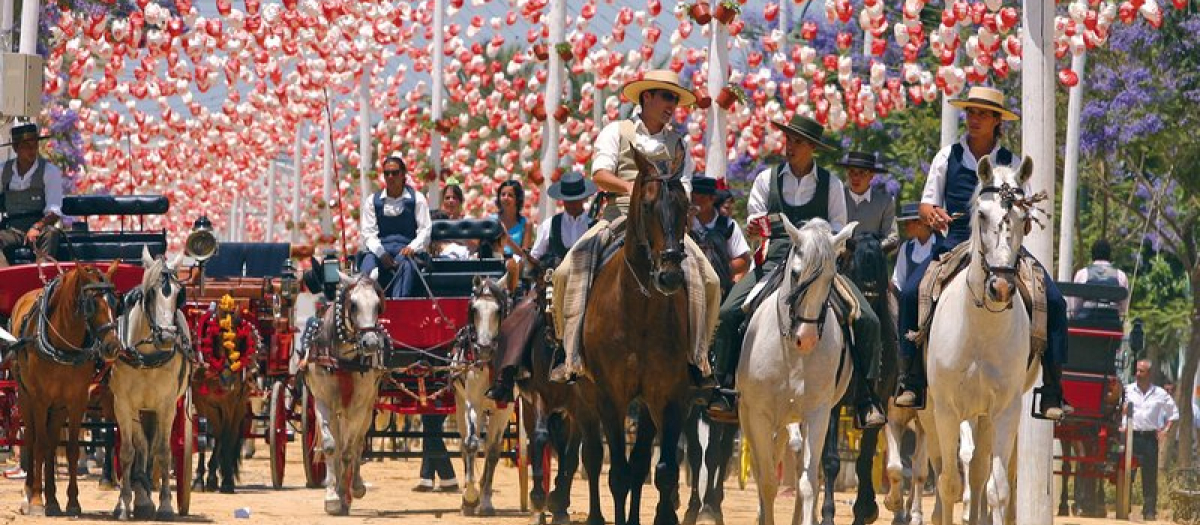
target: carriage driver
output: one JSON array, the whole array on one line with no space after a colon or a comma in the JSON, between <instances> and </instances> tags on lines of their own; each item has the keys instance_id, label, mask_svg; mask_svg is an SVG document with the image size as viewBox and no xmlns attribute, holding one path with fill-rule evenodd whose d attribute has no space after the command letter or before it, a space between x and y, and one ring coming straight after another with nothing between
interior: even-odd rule
<instances>
[{"instance_id":1,"label":"carriage driver","mask_svg":"<svg viewBox=\"0 0 1200 525\"><path fill-rule=\"evenodd\" d=\"M31 123L14 125L11 129L11 144L17 158L6 161L0 171L0 212L7 214L0 224L0 268L10 265L2 250L10 246L21 245L37 247L38 251L52 255L56 251L60 234L56 226L59 221L63 199L63 179L60 169L39 155L38 146L39 141L50 137L40 135L38 125Z\"/></svg>"},{"instance_id":2,"label":"carriage driver","mask_svg":"<svg viewBox=\"0 0 1200 525\"><path fill-rule=\"evenodd\" d=\"M566 361L552 371L552 381L568 382L585 372L579 350L588 283L595 268L589 267L588 257L604 246L602 240L623 232L623 225L609 229L609 223L625 215L638 172L634 157L635 148L657 167L659 174L680 176L686 188L695 169L684 140L685 135L671 124L677 109L691 105L697 100L693 93L681 85L678 74L669 70L652 70L623 86L622 93L627 100L637 103L638 108L630 118L609 123L598 135L592 165L592 178L599 189L611 195L603 217L572 249L554 273L553 308L557 335L562 338ZM693 329L689 360L693 382L702 387L714 388L707 357L709 339L716 322L716 312L720 303L720 281L700 250L689 236L684 236L686 256L683 264L689 300L689 320Z\"/></svg>"},{"instance_id":3,"label":"carriage driver","mask_svg":"<svg viewBox=\"0 0 1200 525\"><path fill-rule=\"evenodd\" d=\"M783 214L795 225L816 217L827 220L835 232L845 226L847 218L846 200L842 183L826 170L816 165L813 155L818 148L832 150L836 148L823 140L824 127L816 121L798 114L789 123L771 122L785 134L785 161L756 175L748 204L748 234L753 237L769 237L769 245L765 262L758 271L749 273L737 283L721 305L719 326L713 346L716 373L724 388L713 395L708 408L710 416L719 421L734 422L737 417L733 388L744 335L742 326L747 316L743 306L758 282L786 261L792 245L781 220L775 220L768 216ZM853 296L859 316L852 321L853 341L851 352L855 377L873 379L877 373L881 349L878 319L857 287L839 274L839 286ZM870 388L854 388L857 425L866 428L880 427L886 422L881 406ZM757 297L765 297L772 290L761 290ZM856 378L855 384L866 386L865 381Z\"/></svg>"},{"instance_id":4,"label":"carriage driver","mask_svg":"<svg viewBox=\"0 0 1200 525\"><path fill-rule=\"evenodd\" d=\"M530 253L534 265L540 268L553 269L563 260L569 250L595 222L585 211L585 201L597 192L596 185L579 173L571 172L566 174L549 188L548 195L562 203L563 211L544 220L537 230L537 236ZM499 341L501 351L499 373L495 383L484 395L498 402L513 402L513 388L519 368L528 368L530 347L527 343L537 323L540 307L535 293L531 293L517 304L501 326Z\"/></svg>"},{"instance_id":5,"label":"carriage driver","mask_svg":"<svg viewBox=\"0 0 1200 525\"><path fill-rule=\"evenodd\" d=\"M935 247L931 257L911 271L900 295L899 310L901 360L900 391L894 402L899 407L923 407L926 386L923 349L904 335L918 330L918 303L921 281L931 261L970 239L970 210L978 182L976 172L979 159L986 155L994 165L1015 166L1019 159L1009 150L999 145L1002 121L1016 121L1019 117L1004 106L1004 94L991 87L972 87L966 98L950 102L966 112L967 133L957 142L940 150L931 164L919 207L920 218L936 231L945 232L945 238ZM1072 410L1063 400L1061 384L1061 365L1065 361L1067 340L1066 302L1052 279L1043 267L1046 296L1047 351L1042 353L1043 389L1038 411L1044 418L1060 419ZM1027 233L1032 223L1026 223Z\"/></svg>"},{"instance_id":6,"label":"carriage driver","mask_svg":"<svg viewBox=\"0 0 1200 525\"><path fill-rule=\"evenodd\" d=\"M370 276L382 285L389 298L410 297L413 293L418 270L412 257L417 253L425 251L429 243L432 223L426 197L406 184L407 169L401 157L393 155L384 160L385 189L368 195L361 206L361 233L366 253L361 264L360 273Z\"/></svg>"}]
</instances>

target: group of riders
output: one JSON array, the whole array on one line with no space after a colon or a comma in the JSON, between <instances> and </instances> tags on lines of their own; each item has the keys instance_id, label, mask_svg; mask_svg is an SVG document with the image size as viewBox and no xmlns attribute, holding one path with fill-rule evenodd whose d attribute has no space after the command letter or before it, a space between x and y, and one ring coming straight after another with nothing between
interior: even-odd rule
<instances>
[{"instance_id":1,"label":"group of riders","mask_svg":"<svg viewBox=\"0 0 1200 525\"><path fill-rule=\"evenodd\" d=\"M796 225L820 217L836 231L857 222L855 234L876 236L887 253L896 253L897 262L891 285L898 296L900 367L896 406L923 408L926 384L917 308L927 268L970 238L970 207L978 186L977 165L985 156L994 165L1014 167L1019 159L1000 143L1002 123L1019 119L1006 105L1003 92L979 85L951 103L965 112L966 132L958 141L939 150L931 164L919 204L903 206L898 217L893 197L872 181L887 170L876 153L849 151L837 165L845 169L846 183L814 161L817 150L834 150L821 123L801 115L771 123L785 136L784 160L757 173L749 195L745 230L715 206L716 196L724 191L720 182L695 171L682 130L675 125L678 110L695 104L695 97L670 70L653 70L623 86L622 95L637 106L629 118L609 123L597 136L590 176L568 172L548 190L550 197L560 202L563 211L541 222L536 249L526 253L525 267L553 271L553 327L563 351L550 379L568 383L588 374L579 352L582 309L562 306L587 285L593 268L578 268L597 257L611 237L619 238L639 169L634 158L637 153L651 162L660 175L681 179L692 197L691 235L685 241L686 287L705 299L688 304L707 310L690 317L708 325L711 343L691 358L690 374L696 387L711 392L707 412L717 421L736 422L736 377L745 324L757 301L772 291L792 246L781 217ZM389 286L391 297L413 294L416 271L412 255L429 247L431 224L429 206L424 196L407 185L407 170L401 157L390 157L384 162L385 188L365 198L361 216L365 255L361 269ZM841 277L834 299L858 314L845 320L850 326L849 350L854 369L851 396L858 424L866 429L885 424L884 408L872 385L879 375L882 349L880 321L855 284ZM1048 419L1060 419L1072 410L1063 400L1060 375L1066 355L1067 303L1044 268L1032 261L1043 273L1044 283L1018 283L1025 289L1044 290L1046 351L1040 353L1044 386L1035 412ZM496 382L487 395L497 401L512 401L514 380L527 369L527 334L518 330L505 334ZM534 301L519 302L509 317L526 318L540 314ZM908 240L901 245L896 223L904 223ZM762 243L752 255L750 241Z\"/></svg>"}]
</instances>

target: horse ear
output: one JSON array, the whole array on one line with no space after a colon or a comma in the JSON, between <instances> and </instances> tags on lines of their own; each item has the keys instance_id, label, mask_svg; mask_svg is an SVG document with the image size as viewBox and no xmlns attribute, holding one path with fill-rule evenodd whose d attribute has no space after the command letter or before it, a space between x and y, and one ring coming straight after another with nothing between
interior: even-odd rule
<instances>
[{"instance_id":1,"label":"horse ear","mask_svg":"<svg viewBox=\"0 0 1200 525\"><path fill-rule=\"evenodd\" d=\"M338 271L340 283L343 285L348 285L354 282L354 277L347 274L340 270Z\"/></svg>"},{"instance_id":2,"label":"horse ear","mask_svg":"<svg viewBox=\"0 0 1200 525\"><path fill-rule=\"evenodd\" d=\"M789 220L785 214L778 214L783 223L786 231L794 244L798 244L800 237L799 229Z\"/></svg>"},{"instance_id":3,"label":"horse ear","mask_svg":"<svg viewBox=\"0 0 1200 525\"><path fill-rule=\"evenodd\" d=\"M120 260L113 260L105 274L108 280L111 281L115 275L120 263Z\"/></svg>"},{"instance_id":4,"label":"horse ear","mask_svg":"<svg viewBox=\"0 0 1200 525\"><path fill-rule=\"evenodd\" d=\"M857 221L848 224L841 229L842 230L832 237L832 243L836 251L840 254L845 248L847 242L853 235L854 231L858 225Z\"/></svg>"},{"instance_id":5,"label":"horse ear","mask_svg":"<svg viewBox=\"0 0 1200 525\"><path fill-rule=\"evenodd\" d=\"M993 168L989 156L985 156L979 160L977 168L977 176L983 185L989 185L992 181L993 176L992 169Z\"/></svg>"},{"instance_id":6,"label":"horse ear","mask_svg":"<svg viewBox=\"0 0 1200 525\"><path fill-rule=\"evenodd\" d=\"M173 272L176 271L182 262L185 256L185 252L179 252L175 257L168 265L169 269Z\"/></svg>"},{"instance_id":7,"label":"horse ear","mask_svg":"<svg viewBox=\"0 0 1200 525\"><path fill-rule=\"evenodd\" d=\"M483 281L482 277L480 275L476 274L473 278L472 284L472 288L478 288L481 284Z\"/></svg>"},{"instance_id":8,"label":"horse ear","mask_svg":"<svg viewBox=\"0 0 1200 525\"><path fill-rule=\"evenodd\" d=\"M146 268L152 267L154 260L150 253L147 245L143 244L143 248L141 257L143 266Z\"/></svg>"},{"instance_id":9,"label":"horse ear","mask_svg":"<svg viewBox=\"0 0 1200 525\"><path fill-rule=\"evenodd\" d=\"M1022 186L1030 179L1033 173L1033 161L1029 156L1025 156L1022 161L1018 169L1018 181Z\"/></svg>"}]
</instances>

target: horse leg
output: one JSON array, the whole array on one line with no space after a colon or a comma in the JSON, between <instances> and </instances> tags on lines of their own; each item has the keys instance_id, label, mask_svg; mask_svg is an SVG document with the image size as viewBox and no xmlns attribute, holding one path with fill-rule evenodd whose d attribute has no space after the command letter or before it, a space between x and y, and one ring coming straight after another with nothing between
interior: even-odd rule
<instances>
[{"instance_id":1,"label":"horse leg","mask_svg":"<svg viewBox=\"0 0 1200 525\"><path fill-rule=\"evenodd\" d=\"M488 422L486 460L481 481L481 487L480 516L494 516L496 512L492 502L494 475L497 464L501 457L504 435L511 417L512 409L506 410L497 410L489 415Z\"/></svg>"},{"instance_id":2,"label":"horse leg","mask_svg":"<svg viewBox=\"0 0 1200 525\"><path fill-rule=\"evenodd\" d=\"M903 502L904 470L901 449L902 438L906 429L905 422L900 420L900 409L889 403L888 423L884 427L884 437L886 441L886 466L885 470L888 480L888 491L884 501L886 508L894 513L893 524L904 524L905 520Z\"/></svg>"},{"instance_id":3,"label":"horse leg","mask_svg":"<svg viewBox=\"0 0 1200 525\"><path fill-rule=\"evenodd\" d=\"M654 439L658 432L658 428L648 406L643 406L639 408L635 438L628 462L629 470L629 502L627 516L627 524L636 525L640 524L640 506L643 488L648 477L653 454ZM678 451L678 435L673 443L664 441L660 444L661 455L665 455L668 449ZM676 458L676 454L672 453L670 458ZM676 474L678 468L676 463Z\"/></svg>"},{"instance_id":4,"label":"horse leg","mask_svg":"<svg viewBox=\"0 0 1200 525\"><path fill-rule=\"evenodd\" d=\"M976 445L971 421L965 421L959 424L959 434L960 442L958 454L958 460L963 470L963 479L971 479L971 472L973 464L972 460L976 454ZM972 508L973 495L972 491L975 487L968 483L965 488L962 498L964 506L964 523L970 523L974 515L968 510Z\"/></svg>"},{"instance_id":5,"label":"horse leg","mask_svg":"<svg viewBox=\"0 0 1200 525\"><path fill-rule=\"evenodd\" d=\"M176 408L174 400L175 396L171 396L169 400L164 400L155 412L156 427L152 440L152 450L155 464L159 465L159 505L155 514L155 521L171 521L175 518L170 487L172 458L171 451L171 434L174 423Z\"/></svg>"},{"instance_id":6,"label":"horse leg","mask_svg":"<svg viewBox=\"0 0 1200 525\"><path fill-rule=\"evenodd\" d=\"M604 453L604 445L599 420L590 416L578 422L578 427L582 433L581 456L588 480L589 492L589 509L587 521L587 525L606 525L600 503L600 474L603 467Z\"/></svg>"},{"instance_id":7,"label":"horse leg","mask_svg":"<svg viewBox=\"0 0 1200 525\"><path fill-rule=\"evenodd\" d=\"M923 437L923 432L918 425L913 455L911 459L912 465L912 477L908 505L904 508L908 509L905 521L911 525L922 525L924 521L922 495L923 488L927 477L929 460L928 455L928 448Z\"/></svg>"},{"instance_id":8,"label":"horse leg","mask_svg":"<svg viewBox=\"0 0 1200 525\"><path fill-rule=\"evenodd\" d=\"M570 491L573 479L579 465L581 440L582 434L572 421L567 420L561 416L552 417L551 435L559 461L558 471L555 480L555 487L550 496L548 508L552 515L552 523L556 525L570 523L570 516L568 512L570 505Z\"/></svg>"},{"instance_id":9,"label":"horse leg","mask_svg":"<svg viewBox=\"0 0 1200 525\"><path fill-rule=\"evenodd\" d=\"M836 480L840 472L841 461L838 447L840 410L840 405L835 405L830 414L827 431L825 435L824 444L821 454L821 464L824 474L824 500L821 509L821 525L833 525L835 513L835 490Z\"/></svg>"},{"instance_id":10,"label":"horse leg","mask_svg":"<svg viewBox=\"0 0 1200 525\"><path fill-rule=\"evenodd\" d=\"M680 415L687 405L677 401L668 403L659 413L661 430L660 439L660 458L656 466L654 480L659 493L659 500L654 521L654 525L675 525L679 523L676 511L679 505L679 462L677 458L679 441L683 423ZM653 445L653 434L645 439L647 450ZM646 454L645 463L649 466L650 454ZM643 440L639 431L639 442Z\"/></svg>"},{"instance_id":11,"label":"horse leg","mask_svg":"<svg viewBox=\"0 0 1200 525\"><path fill-rule=\"evenodd\" d=\"M1017 396L1013 402L992 420L989 435L994 452L990 455L992 474L987 484L988 498L995 524L1003 524L1009 521L1011 491L1010 472L1015 478L1015 470L1009 459L1016 459L1015 446L1022 404L1021 397Z\"/></svg>"},{"instance_id":12,"label":"horse leg","mask_svg":"<svg viewBox=\"0 0 1200 525\"><path fill-rule=\"evenodd\" d=\"M130 411L127 407L120 403L115 403L114 408L115 416L120 428L124 429L120 434L120 443L121 449L124 453L117 467L120 471L120 492L117 506L114 510L114 516L121 520L127 520L132 517L133 505L133 464L137 455L134 443L134 435L139 431L135 412Z\"/></svg>"},{"instance_id":13,"label":"horse leg","mask_svg":"<svg viewBox=\"0 0 1200 525\"><path fill-rule=\"evenodd\" d=\"M702 478L702 471L708 465L704 465L704 448L701 442L701 433L711 438L713 430L712 426L700 415L701 410L693 406L684 422L683 431L684 442L686 445L685 456L688 466L688 479L691 490L687 508L682 523L686 525L695 525L699 512L703 504L702 499L702 488L707 489Z\"/></svg>"},{"instance_id":14,"label":"horse leg","mask_svg":"<svg viewBox=\"0 0 1200 525\"><path fill-rule=\"evenodd\" d=\"M44 435L47 439L44 450L44 460L42 464L42 485L45 502L45 512L47 516L58 516L62 514L61 507L57 498L56 483L57 447L63 429L67 422L67 412L62 409L51 409L49 413L48 430ZM73 464L70 471L74 472Z\"/></svg>"},{"instance_id":15,"label":"horse leg","mask_svg":"<svg viewBox=\"0 0 1200 525\"><path fill-rule=\"evenodd\" d=\"M937 480L938 494L942 508L939 514L935 508L935 516L939 525L952 525L955 504L962 500L963 488L957 461L959 449L959 421L949 413L935 417L937 440L939 448L938 454L941 459Z\"/></svg>"},{"instance_id":16,"label":"horse leg","mask_svg":"<svg viewBox=\"0 0 1200 525\"><path fill-rule=\"evenodd\" d=\"M730 458L733 456L737 426L708 421L710 436L710 442L705 452L706 467L709 474L708 478L705 482L707 492L704 498L700 518L707 522L724 525L722 509L724 492L723 485L728 475Z\"/></svg>"},{"instance_id":17,"label":"horse leg","mask_svg":"<svg viewBox=\"0 0 1200 525\"><path fill-rule=\"evenodd\" d=\"M876 501L876 494L873 482L873 469L880 428L862 430L859 453L855 463L855 467L858 484L855 502L853 506L854 516L853 525L861 525L874 523L878 519L879 510Z\"/></svg>"},{"instance_id":18,"label":"horse leg","mask_svg":"<svg viewBox=\"0 0 1200 525\"><path fill-rule=\"evenodd\" d=\"M544 472L546 447L550 441L550 431L548 427L548 417L545 413L544 402L540 395L535 395L532 402L528 402L523 397L521 401L527 407L523 414L523 419L527 428L532 427L527 454L532 472L532 486L530 492L530 500L533 516L540 518L546 509L545 477L550 473Z\"/></svg>"},{"instance_id":19,"label":"horse leg","mask_svg":"<svg viewBox=\"0 0 1200 525\"><path fill-rule=\"evenodd\" d=\"M1072 442L1064 440L1060 440L1060 444L1063 458L1061 462L1062 470L1060 488L1060 501L1057 513L1058 516L1071 516L1071 506L1069 500L1070 491L1068 487L1072 473L1072 462L1064 458L1071 457L1073 448ZM1077 478L1074 487L1074 493L1076 505L1080 503L1081 486L1080 482L1082 478Z\"/></svg>"},{"instance_id":20,"label":"horse leg","mask_svg":"<svg viewBox=\"0 0 1200 525\"><path fill-rule=\"evenodd\" d=\"M625 416L627 406L616 406L612 404L602 404L599 409L603 429L607 439L610 460L609 483L610 492L613 498L616 525L626 525L626 499L628 495L631 481L631 473L626 451Z\"/></svg>"},{"instance_id":21,"label":"horse leg","mask_svg":"<svg viewBox=\"0 0 1200 525\"><path fill-rule=\"evenodd\" d=\"M346 450L353 444L347 441L348 436L343 429L345 425L344 415L335 415L332 410L328 410L328 416L325 420L329 427L329 433L334 445L332 453L326 453L327 474L326 481L326 492L324 500L324 506L327 514L338 516L346 515L349 509L344 500L344 495L348 492L344 482L348 469L352 467L346 461ZM336 395L337 389L332 391ZM336 379L331 376L331 380Z\"/></svg>"},{"instance_id":22,"label":"horse leg","mask_svg":"<svg viewBox=\"0 0 1200 525\"><path fill-rule=\"evenodd\" d=\"M984 496L985 485L992 474L991 461L994 443L991 433L992 422L985 417L977 419L975 430L973 454L970 459L967 477L969 481L970 493L977 496L971 500L964 502L966 517L963 522L981 525L985 525L990 522L987 513L988 499ZM962 442L966 443L966 433Z\"/></svg>"},{"instance_id":23,"label":"horse leg","mask_svg":"<svg viewBox=\"0 0 1200 525\"><path fill-rule=\"evenodd\" d=\"M458 426L462 434L461 445L461 450L464 467L464 481L461 508L463 514L469 516L474 515L476 509L479 504L479 494L475 470L475 465L479 447L478 428L478 414L474 406L461 397L456 395L456 399L460 399L456 413L458 417Z\"/></svg>"},{"instance_id":24,"label":"horse leg","mask_svg":"<svg viewBox=\"0 0 1200 525\"><path fill-rule=\"evenodd\" d=\"M774 525L774 502L779 486L779 481L776 471L778 459L785 451L786 434L776 431L773 420L766 414L756 412L741 398L739 402L739 412L742 416L743 439L747 441L752 461L751 466L758 492L759 500L758 525ZM781 426L778 430L783 430Z\"/></svg>"}]
</instances>

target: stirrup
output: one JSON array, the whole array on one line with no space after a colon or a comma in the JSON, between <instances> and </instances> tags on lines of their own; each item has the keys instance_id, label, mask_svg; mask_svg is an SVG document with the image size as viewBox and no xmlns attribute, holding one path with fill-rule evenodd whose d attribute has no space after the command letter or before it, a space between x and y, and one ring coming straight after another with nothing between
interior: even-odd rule
<instances>
[{"instance_id":1,"label":"stirrup","mask_svg":"<svg viewBox=\"0 0 1200 525\"><path fill-rule=\"evenodd\" d=\"M1058 406L1052 406L1042 410L1041 403L1044 396L1045 387L1038 387L1033 389L1032 403L1030 407L1030 416L1036 419L1052 421L1060 421L1064 419L1074 411L1074 408L1066 402L1065 397L1059 396L1060 401ZM1053 413L1057 410L1057 414Z\"/></svg>"},{"instance_id":2,"label":"stirrup","mask_svg":"<svg viewBox=\"0 0 1200 525\"><path fill-rule=\"evenodd\" d=\"M737 424L739 421L738 417L737 400L738 394L736 390L723 388L714 390L713 395L706 408L707 415L715 422L729 424Z\"/></svg>"},{"instance_id":3,"label":"stirrup","mask_svg":"<svg viewBox=\"0 0 1200 525\"><path fill-rule=\"evenodd\" d=\"M907 408L917 410L922 410L926 408L927 387L917 388L910 388L906 389L902 387L898 389L894 402L898 408ZM897 402L899 398L905 391L911 392L915 398L913 403L910 405L902 405Z\"/></svg>"},{"instance_id":4,"label":"stirrup","mask_svg":"<svg viewBox=\"0 0 1200 525\"><path fill-rule=\"evenodd\" d=\"M872 401L860 406L854 408L854 412L853 423L856 429L860 430L875 429L881 428L887 424L887 417L881 406L876 402ZM877 413L881 416L882 421L873 424L868 422L863 412L873 411Z\"/></svg>"},{"instance_id":5,"label":"stirrup","mask_svg":"<svg viewBox=\"0 0 1200 525\"><path fill-rule=\"evenodd\" d=\"M578 379L578 374L569 372L565 363L557 366L550 372L549 377L551 382L570 385L576 383Z\"/></svg>"}]
</instances>

